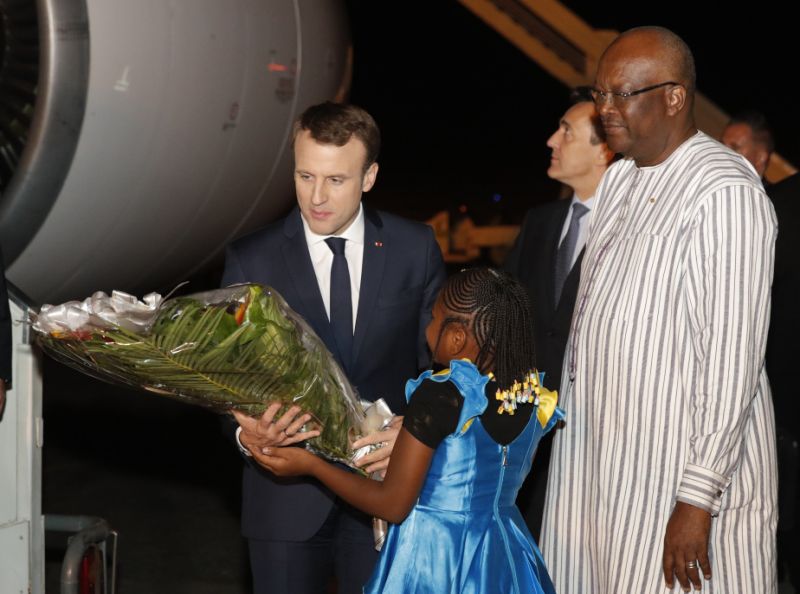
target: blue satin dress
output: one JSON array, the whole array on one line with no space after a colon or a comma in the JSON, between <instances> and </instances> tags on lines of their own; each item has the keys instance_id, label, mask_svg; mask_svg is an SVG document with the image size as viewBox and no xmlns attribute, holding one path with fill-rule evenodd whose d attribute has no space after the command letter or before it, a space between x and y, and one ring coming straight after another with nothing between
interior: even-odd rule
<instances>
[{"instance_id":1,"label":"blue satin dress","mask_svg":"<svg viewBox=\"0 0 800 594\"><path fill-rule=\"evenodd\" d=\"M371 594L493 594L555 594L540 552L515 503L517 493L531 466L533 455L539 441L564 414L557 408L543 427L534 411L524 430L506 447L494 441L485 430L479 417L489 404L484 391L489 378L482 375L469 361L452 361L449 372L433 375L429 370L406 384L406 399L424 379L453 382L464 398L457 431L446 438L435 451L427 477L415 506L402 524L390 526L377 566L363 592Z\"/></svg>"}]
</instances>

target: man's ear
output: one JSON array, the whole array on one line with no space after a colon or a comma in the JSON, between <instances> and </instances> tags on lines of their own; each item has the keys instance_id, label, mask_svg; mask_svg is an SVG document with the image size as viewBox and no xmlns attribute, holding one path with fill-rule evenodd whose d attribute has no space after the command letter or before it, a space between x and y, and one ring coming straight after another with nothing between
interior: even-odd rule
<instances>
[{"instance_id":1,"label":"man's ear","mask_svg":"<svg viewBox=\"0 0 800 594\"><path fill-rule=\"evenodd\" d=\"M664 93L665 99L667 115L674 116L681 112L686 105L687 99L687 89L682 85L675 85Z\"/></svg>"},{"instance_id":2,"label":"man's ear","mask_svg":"<svg viewBox=\"0 0 800 594\"><path fill-rule=\"evenodd\" d=\"M756 161L756 167L757 171L766 171L771 156L767 149L763 147L763 149L759 151Z\"/></svg>"},{"instance_id":3,"label":"man's ear","mask_svg":"<svg viewBox=\"0 0 800 594\"><path fill-rule=\"evenodd\" d=\"M365 173L362 180L362 192L368 192L372 188L375 182L377 176L378 170L378 163L374 161L370 166Z\"/></svg>"}]
</instances>

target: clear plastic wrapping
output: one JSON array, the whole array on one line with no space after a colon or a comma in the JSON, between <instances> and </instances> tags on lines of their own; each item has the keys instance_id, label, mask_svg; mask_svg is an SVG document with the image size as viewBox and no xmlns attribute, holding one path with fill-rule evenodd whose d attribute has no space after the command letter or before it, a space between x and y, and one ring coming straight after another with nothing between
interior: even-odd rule
<instances>
[{"instance_id":1,"label":"clear plastic wrapping","mask_svg":"<svg viewBox=\"0 0 800 594\"><path fill-rule=\"evenodd\" d=\"M351 463L350 441L362 432L364 414L356 394L336 361L306 322L272 288L251 283L162 301L158 295L148 295L143 303L120 292L109 297L99 292L83 302L72 302L56 306L44 306L32 322L42 349L54 358L87 374L112 383L123 384L224 412L234 408L258 417L270 402L281 401L287 408L295 403L312 415L312 423L321 430L321 435L306 442L308 448L330 459Z\"/></svg>"}]
</instances>

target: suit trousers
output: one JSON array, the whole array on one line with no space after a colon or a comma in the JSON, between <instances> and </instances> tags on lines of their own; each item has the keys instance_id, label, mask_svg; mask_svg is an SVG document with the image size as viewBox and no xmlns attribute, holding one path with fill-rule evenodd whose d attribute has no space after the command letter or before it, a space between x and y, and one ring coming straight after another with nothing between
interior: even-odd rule
<instances>
[{"instance_id":1,"label":"suit trousers","mask_svg":"<svg viewBox=\"0 0 800 594\"><path fill-rule=\"evenodd\" d=\"M365 585L372 573L379 554L374 548L371 518L342 501L337 499L330 513L317 533L309 540L300 542L248 539L254 594L326 594L334 576L337 584L336 594L361 594Z\"/></svg>"}]
</instances>

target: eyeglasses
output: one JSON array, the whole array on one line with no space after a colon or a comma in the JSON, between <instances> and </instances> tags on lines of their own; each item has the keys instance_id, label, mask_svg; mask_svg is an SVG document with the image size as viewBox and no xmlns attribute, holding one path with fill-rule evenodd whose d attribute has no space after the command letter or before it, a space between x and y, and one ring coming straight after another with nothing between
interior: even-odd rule
<instances>
[{"instance_id":1,"label":"eyeglasses","mask_svg":"<svg viewBox=\"0 0 800 594\"><path fill-rule=\"evenodd\" d=\"M594 103L598 106L611 102L612 105L617 106L624 105L629 98L657 89L669 85L680 85L682 84L671 80L632 91L624 92L603 91L594 88L589 91Z\"/></svg>"}]
</instances>

